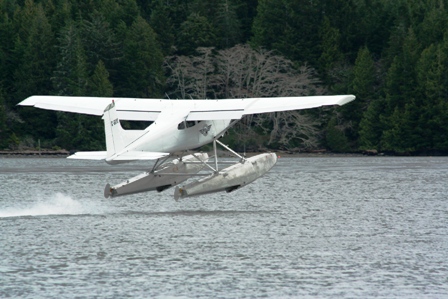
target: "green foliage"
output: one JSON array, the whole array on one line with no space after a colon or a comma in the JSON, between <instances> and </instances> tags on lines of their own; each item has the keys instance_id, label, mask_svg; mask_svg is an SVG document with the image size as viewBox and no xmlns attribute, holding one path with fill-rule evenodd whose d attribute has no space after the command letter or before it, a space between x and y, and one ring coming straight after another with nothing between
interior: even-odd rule
<instances>
[{"instance_id":1,"label":"green foliage","mask_svg":"<svg viewBox=\"0 0 448 299\"><path fill-rule=\"evenodd\" d=\"M5 98L4 95L2 88L0 86L0 149L6 148L8 144L7 145L8 128L6 122L7 119L6 114Z\"/></svg>"},{"instance_id":2,"label":"green foliage","mask_svg":"<svg viewBox=\"0 0 448 299\"><path fill-rule=\"evenodd\" d=\"M242 36L241 27L241 23L237 15L237 6L230 0L222 0L218 5L215 21L218 29L218 35L221 39L220 44L221 48L228 48L233 46L241 41L241 34Z\"/></svg>"},{"instance_id":3,"label":"green foliage","mask_svg":"<svg viewBox=\"0 0 448 299\"><path fill-rule=\"evenodd\" d=\"M381 121L380 117L384 110L385 104L385 100L381 99L376 99L371 102L368 108L365 112L359 126L360 127L359 134L359 144L361 150L370 150L372 149L381 150L381 144L380 142L383 130L383 125Z\"/></svg>"},{"instance_id":4,"label":"green foliage","mask_svg":"<svg viewBox=\"0 0 448 299\"><path fill-rule=\"evenodd\" d=\"M320 56L318 62L320 71L324 74L326 74L334 69L338 64L342 63L343 58L343 54L340 50L340 31L336 28L332 27L330 23L330 19L328 17L324 17L324 19L320 29L319 35L322 42L321 49L322 54ZM331 80L327 74L325 80L331 84Z\"/></svg>"},{"instance_id":5,"label":"green foliage","mask_svg":"<svg viewBox=\"0 0 448 299\"><path fill-rule=\"evenodd\" d=\"M44 11L42 5L33 5L31 1L27 1L25 8L17 13L27 23L27 27L21 28L15 42L14 52L15 54L15 69L13 74L14 80L14 90L18 99L24 98L34 94L45 94L51 87L51 83L50 79L55 63L55 58L54 35Z\"/></svg>"},{"instance_id":6,"label":"green foliage","mask_svg":"<svg viewBox=\"0 0 448 299\"><path fill-rule=\"evenodd\" d=\"M173 51L175 40L175 34L173 22L170 16L170 11L161 1L157 1L157 3L150 15L150 25L154 30L157 34L157 39L161 47L164 56L170 55Z\"/></svg>"},{"instance_id":7,"label":"green foliage","mask_svg":"<svg viewBox=\"0 0 448 299\"><path fill-rule=\"evenodd\" d=\"M100 60L97 65L93 74L88 82L88 91L89 95L96 97L111 97L113 94L113 86L109 80L109 74L102 60Z\"/></svg>"},{"instance_id":8,"label":"green foliage","mask_svg":"<svg viewBox=\"0 0 448 299\"><path fill-rule=\"evenodd\" d=\"M341 109L344 119L350 123L351 130L348 131L348 136L350 140L354 142L358 140L359 136L359 124L363 116L363 113L366 111L371 100L376 96L374 88L375 84L374 77L375 79L375 69L373 60L370 52L367 47L362 47L359 51L354 65L351 83L349 90L350 93L356 95L357 99L349 105L343 106Z\"/></svg>"},{"instance_id":9,"label":"green foliage","mask_svg":"<svg viewBox=\"0 0 448 299\"><path fill-rule=\"evenodd\" d=\"M78 115L67 115L15 106L29 95L42 94L141 97L161 97L172 90L164 84L171 72L164 73L162 67L165 55L166 64L173 61L168 55L187 55L186 60L196 62L203 56L203 47L213 48L210 55L220 52L226 54L212 64L195 64L189 69L178 70L178 74L192 73L197 82L206 82L219 89L217 94L209 88L197 93L209 97L254 96L262 91L274 91L275 95L290 93L289 89L278 89L277 80L266 80L274 73L277 79L287 74L280 63L275 71L274 61L267 60L269 75L253 79L259 66L252 65L246 78L238 81L238 64L263 61L238 52L250 44L261 53L281 55L296 67L306 65L318 70L321 86L317 93L353 93L358 97L356 101L336 110L316 110L308 114L324 121L319 125L322 132L327 128L325 140L320 144L336 151L345 151L344 145L354 148L386 150L391 152L410 153L448 150L448 32L448 4L446 0L345 1L333 0L300 1L294 0L150 0L105 0L85 1L63 0L0 0L0 85L2 90L0 98L0 147L10 144L14 148L40 138L43 145L82 149L103 148L102 121ZM212 81L208 74L216 69L227 70ZM184 82L183 96L189 97L189 82ZM282 146L268 138L263 144L271 146ZM315 84L300 77L300 85L309 86ZM315 94L304 87L303 94ZM287 136L278 125L277 133ZM266 130L276 122L266 122ZM290 130L296 126L288 124ZM251 138L256 141L256 133Z\"/></svg>"},{"instance_id":10,"label":"green foliage","mask_svg":"<svg viewBox=\"0 0 448 299\"><path fill-rule=\"evenodd\" d=\"M275 49L290 59L298 61L314 63L318 58L318 50L316 42L318 39L318 30L316 30L322 22L321 16L319 12L319 3L312 1L278 0L259 0L257 8L257 14L254 20L252 44L255 47L263 47L269 49Z\"/></svg>"},{"instance_id":11,"label":"green foliage","mask_svg":"<svg viewBox=\"0 0 448 299\"><path fill-rule=\"evenodd\" d=\"M20 142L19 138L18 138L14 132L10 135L10 136L8 140L9 149L13 150L17 150L19 146Z\"/></svg>"},{"instance_id":12,"label":"green foliage","mask_svg":"<svg viewBox=\"0 0 448 299\"><path fill-rule=\"evenodd\" d=\"M103 139L104 133L102 122L97 116L75 115L61 112L57 112L58 124L56 131L57 139L56 137L57 144L66 149L71 150L102 150L105 148Z\"/></svg>"},{"instance_id":13,"label":"green foliage","mask_svg":"<svg viewBox=\"0 0 448 299\"><path fill-rule=\"evenodd\" d=\"M354 71L353 73L354 77L352 83L352 87L353 93L357 95L358 100L357 103L361 102L365 103L371 98L374 92L374 77L375 75L374 62L371 55L369 49L366 47L364 47L359 50L358 56L355 62Z\"/></svg>"},{"instance_id":14,"label":"green foliage","mask_svg":"<svg viewBox=\"0 0 448 299\"><path fill-rule=\"evenodd\" d=\"M179 34L177 39L178 47L178 54L189 55L194 54L198 47L206 47L213 46L216 42L216 34L214 29L206 17L201 16L196 13L192 13L187 19L186 21L181 24Z\"/></svg>"},{"instance_id":15,"label":"green foliage","mask_svg":"<svg viewBox=\"0 0 448 299\"><path fill-rule=\"evenodd\" d=\"M164 83L163 70L162 71L163 57L160 46L157 41L156 34L146 21L139 16L127 31L124 43L124 56L121 62L121 70L119 80L116 85L117 89L117 94L121 96L134 97L156 97L161 96Z\"/></svg>"},{"instance_id":16,"label":"green foliage","mask_svg":"<svg viewBox=\"0 0 448 299\"><path fill-rule=\"evenodd\" d=\"M68 24L61 30L61 34L58 38L59 44L58 48L60 57L56 69L52 78L54 85L56 94L61 95L67 95L80 96L86 94L86 86L88 74L87 63L87 58L80 34L80 30L74 22Z\"/></svg>"},{"instance_id":17,"label":"green foliage","mask_svg":"<svg viewBox=\"0 0 448 299\"><path fill-rule=\"evenodd\" d=\"M344 133L345 132L338 127L337 118L333 117L329 122L326 129L325 141L327 146L331 151L340 153L347 152L350 150L349 142L348 139Z\"/></svg>"},{"instance_id":18,"label":"green foliage","mask_svg":"<svg viewBox=\"0 0 448 299\"><path fill-rule=\"evenodd\" d=\"M117 41L118 39L116 34L103 14L95 11L89 16L91 20L83 20L80 27L80 32L82 43L85 49L87 65L89 70L93 70L100 59L110 70L115 71L118 61L122 56L122 45Z\"/></svg>"}]
</instances>

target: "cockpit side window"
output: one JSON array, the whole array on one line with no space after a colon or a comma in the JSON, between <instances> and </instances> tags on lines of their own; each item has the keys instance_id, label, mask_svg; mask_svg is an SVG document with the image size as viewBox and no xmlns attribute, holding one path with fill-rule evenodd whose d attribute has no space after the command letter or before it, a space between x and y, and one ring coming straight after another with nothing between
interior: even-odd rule
<instances>
[{"instance_id":1,"label":"cockpit side window","mask_svg":"<svg viewBox=\"0 0 448 299\"><path fill-rule=\"evenodd\" d=\"M202 121L184 121L178 124L178 130L184 130L184 129L192 127L201 122Z\"/></svg>"},{"instance_id":2,"label":"cockpit side window","mask_svg":"<svg viewBox=\"0 0 448 299\"><path fill-rule=\"evenodd\" d=\"M190 121L185 121L181 122L177 125L177 129L179 130L183 130L187 128L190 128L195 126L201 122L203 121L201 120L188 120Z\"/></svg>"}]
</instances>

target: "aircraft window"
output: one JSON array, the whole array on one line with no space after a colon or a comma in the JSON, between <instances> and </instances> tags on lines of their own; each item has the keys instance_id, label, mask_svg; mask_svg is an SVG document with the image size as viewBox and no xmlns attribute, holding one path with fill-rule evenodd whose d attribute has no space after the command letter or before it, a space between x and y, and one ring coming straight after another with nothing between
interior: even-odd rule
<instances>
[{"instance_id":1,"label":"aircraft window","mask_svg":"<svg viewBox=\"0 0 448 299\"><path fill-rule=\"evenodd\" d=\"M119 120L121 125L124 130L143 130L145 129L153 123L153 121L135 121L123 120Z\"/></svg>"},{"instance_id":2,"label":"aircraft window","mask_svg":"<svg viewBox=\"0 0 448 299\"><path fill-rule=\"evenodd\" d=\"M196 121L185 121L187 122L182 122L178 124L178 130L183 130L183 129L192 127L196 125Z\"/></svg>"}]
</instances>

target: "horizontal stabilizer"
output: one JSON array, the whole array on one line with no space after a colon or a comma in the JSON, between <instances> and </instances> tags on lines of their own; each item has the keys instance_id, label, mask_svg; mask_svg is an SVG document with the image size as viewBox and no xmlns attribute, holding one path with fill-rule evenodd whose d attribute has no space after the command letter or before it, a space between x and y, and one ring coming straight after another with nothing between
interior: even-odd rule
<instances>
[{"instance_id":1,"label":"horizontal stabilizer","mask_svg":"<svg viewBox=\"0 0 448 299\"><path fill-rule=\"evenodd\" d=\"M77 152L74 154L69 156L68 159L72 159L91 160L105 160L107 157L107 152L105 151L91 151L89 152Z\"/></svg>"},{"instance_id":2,"label":"horizontal stabilizer","mask_svg":"<svg viewBox=\"0 0 448 299\"><path fill-rule=\"evenodd\" d=\"M147 160L155 160L169 155L169 153L157 152L132 151L129 151L110 157L105 161L110 162L126 162L130 161Z\"/></svg>"}]
</instances>

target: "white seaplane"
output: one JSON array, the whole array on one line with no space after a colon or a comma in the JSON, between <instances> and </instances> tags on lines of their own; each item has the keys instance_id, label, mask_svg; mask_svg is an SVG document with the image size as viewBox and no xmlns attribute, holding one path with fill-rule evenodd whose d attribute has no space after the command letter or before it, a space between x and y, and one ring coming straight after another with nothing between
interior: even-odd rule
<instances>
[{"instance_id":1,"label":"white seaplane","mask_svg":"<svg viewBox=\"0 0 448 299\"><path fill-rule=\"evenodd\" d=\"M272 168L277 161L277 155L273 153L264 153L248 158L243 157L219 141L226 131L245 115L314 108L329 105L343 105L356 99L353 95L257 98L210 100L180 100L158 99L47 96L32 96L22 101L19 105L51 110L101 116L104 120L106 143L106 151L78 152L67 158L72 159L103 160L109 165L134 161L156 160L152 168L148 171L114 186L107 184L104 191L105 198L149 191L163 191L175 185L174 198L176 199L223 191L232 192L256 180ZM220 169L217 154L217 143L240 160ZM153 121L145 130L123 130L119 120L140 121ZM209 161L208 153L194 153L190 151L209 143L213 143L214 154L213 161ZM178 185L188 179L198 176L202 177L179 187ZM204 173L203 169L210 170Z\"/></svg>"}]
</instances>

